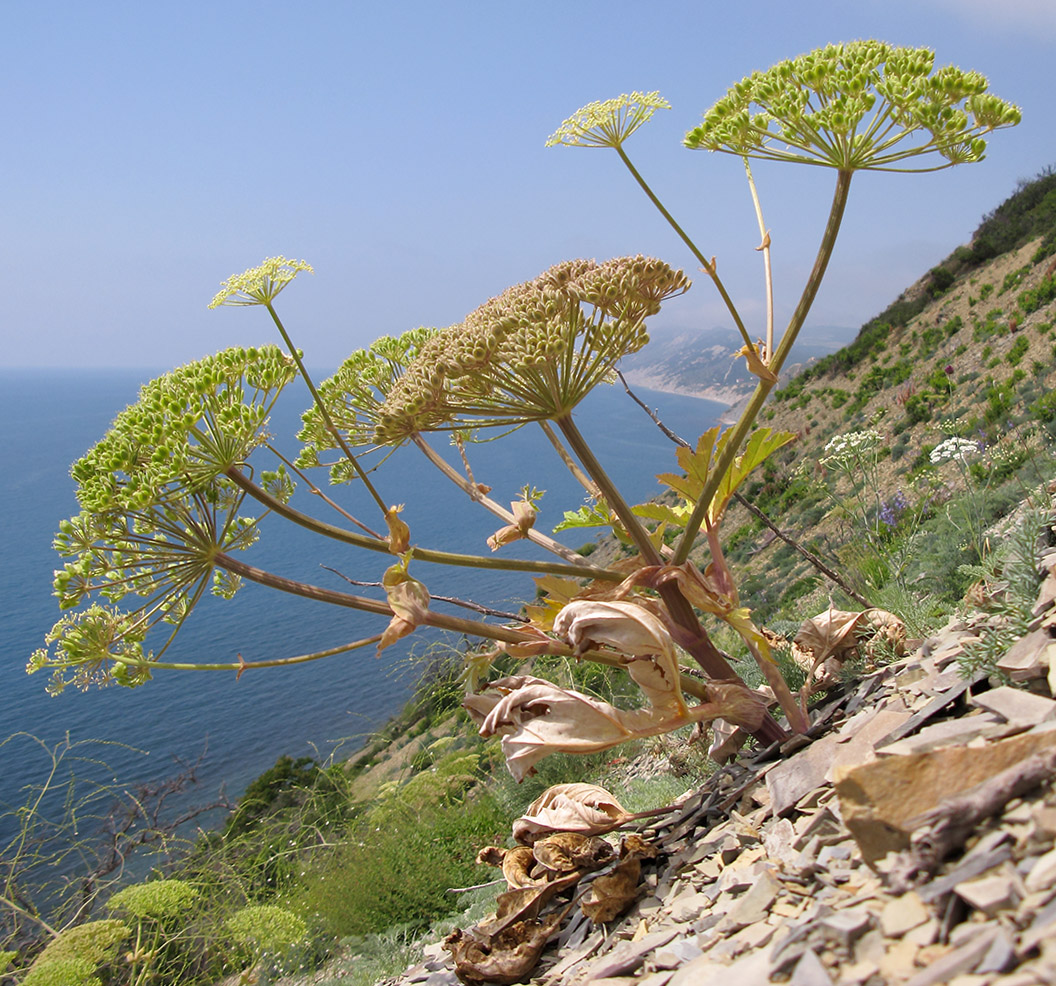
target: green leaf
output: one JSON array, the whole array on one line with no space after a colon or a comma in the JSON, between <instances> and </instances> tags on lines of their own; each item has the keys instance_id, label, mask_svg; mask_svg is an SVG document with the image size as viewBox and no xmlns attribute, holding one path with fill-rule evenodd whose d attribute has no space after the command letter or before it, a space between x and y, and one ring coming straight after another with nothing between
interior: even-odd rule
<instances>
[{"instance_id":1,"label":"green leaf","mask_svg":"<svg viewBox=\"0 0 1056 986\"><path fill-rule=\"evenodd\" d=\"M585 505L576 511L565 511L561 522L553 528L553 532L557 533L564 530L605 526L611 526L612 521L609 509L602 501L593 504Z\"/></svg>"}]
</instances>

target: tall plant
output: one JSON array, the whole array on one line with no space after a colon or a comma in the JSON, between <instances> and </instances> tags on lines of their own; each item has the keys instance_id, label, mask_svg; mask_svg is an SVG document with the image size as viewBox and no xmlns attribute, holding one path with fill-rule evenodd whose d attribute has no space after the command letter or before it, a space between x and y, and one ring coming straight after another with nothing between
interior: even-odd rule
<instances>
[{"instance_id":1,"label":"tall plant","mask_svg":"<svg viewBox=\"0 0 1056 986\"><path fill-rule=\"evenodd\" d=\"M549 143L610 148L617 154L718 290L743 341L742 352L759 383L738 423L721 435L715 429L678 455L680 471L661 478L678 496L673 507L628 504L575 422L575 411L592 388L610 380L620 359L647 344L646 320L690 286L684 274L660 260L638 257L563 262L486 302L457 325L384 338L350 356L332 378L315 385L274 305L278 294L310 265L276 256L226 282L212 304L265 307L286 347L229 350L172 372L144 387L138 403L119 415L105 438L73 467L82 513L63 524L55 546L70 560L55 579L61 605L75 611L58 622L28 667L53 671L52 688L96 682L140 685L160 669L198 667L238 669L307 661L376 644L379 650L424 625L490 641L486 656L474 655L471 678L480 688L466 700L485 734L501 733L511 770L520 777L552 750L593 750L717 717L744 726L765 743L785 736L758 696L740 682L699 621L714 616L735 628L766 674L794 731L808 725L780 676L723 555L720 528L725 507L749 473L791 437L760 427L745 444L816 296L836 240L855 171L928 171L982 159L987 132L1019 123L1019 110L990 94L980 74L933 66L933 53L871 41L829 46L742 79L686 134L685 146L737 155L743 162L761 236L767 315L764 340L753 338L711 260L674 219L630 160L624 144L666 102L656 93L634 93L585 107L559 127ZM245 581L375 614L389 623L378 634L326 651L266 661L200 665L165 660L170 642L206 592L229 597ZM630 565L597 566L537 530L534 488L505 509L472 474L466 449L479 434L508 431L534 423L544 430L559 459L584 485L592 504L569 522L606 524L633 549ZM393 501L363 463L364 454L408 444L504 524L488 542L493 551L526 539L549 551L552 561L509 559L502 554L450 553L417 546ZM785 331L775 334L771 281L771 246L750 166L751 158L833 168L834 196L813 267ZM381 581L385 597L358 595L297 581L242 561L265 514L276 514L319 535L392 560ZM535 573L543 598L517 621L503 623L441 611L419 574L421 562ZM574 655L622 669L642 688L645 707L627 711L524 673L479 683L490 658L504 651L518 658L545 653ZM286 461L268 444L267 421L274 399L299 375L312 393L297 462ZM313 469L325 469L332 484L359 483L374 521L363 521L308 479ZM337 523L308 514L290 503L298 480L337 512ZM462 452L465 471L454 469L432 444L436 433L449 436ZM681 674L679 647L703 666L707 682ZM698 547L710 557L703 571L689 560Z\"/></svg>"}]
</instances>

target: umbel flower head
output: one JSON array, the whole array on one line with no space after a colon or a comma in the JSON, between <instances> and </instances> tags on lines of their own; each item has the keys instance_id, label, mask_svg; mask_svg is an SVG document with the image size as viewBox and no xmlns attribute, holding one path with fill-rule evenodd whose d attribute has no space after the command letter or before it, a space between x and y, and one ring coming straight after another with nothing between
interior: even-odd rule
<instances>
[{"instance_id":1,"label":"umbel flower head","mask_svg":"<svg viewBox=\"0 0 1056 986\"><path fill-rule=\"evenodd\" d=\"M268 414L279 393L297 374L289 358L275 346L258 349L231 349L178 369L142 387L138 402L120 413L103 439L71 467L82 512L61 524L54 548L69 561L55 574L54 587L63 609L72 609L98 596L114 604L128 597L140 597L130 613L95 604L61 619L46 639L55 648L34 653L28 670L53 669L52 692L71 682L82 688L93 682L135 685L149 678L149 662L155 657L142 647L149 628L161 622L172 625L171 639L211 582L214 595L231 596L239 582L214 566L216 554L248 548L257 538L257 520L239 515L245 494L224 475L226 469L242 465L267 436ZM294 487L283 471L262 473L260 481L276 498L287 500Z\"/></svg>"},{"instance_id":2,"label":"umbel flower head","mask_svg":"<svg viewBox=\"0 0 1056 986\"><path fill-rule=\"evenodd\" d=\"M221 289L214 297L208 307L214 308L224 305L240 306L267 305L302 271L314 273L312 266L305 261L288 259L282 256L266 258L262 264L237 275L233 275L223 282Z\"/></svg>"},{"instance_id":3,"label":"umbel flower head","mask_svg":"<svg viewBox=\"0 0 1056 986\"><path fill-rule=\"evenodd\" d=\"M988 81L983 75L950 66L934 71L934 53L928 48L899 47L871 40L826 46L744 78L706 112L702 124L685 135L685 146L769 160L786 160L850 170L926 171L981 160L987 147L982 135L1020 122L1020 109L988 93ZM916 158L931 154L945 159L941 163L916 166Z\"/></svg>"},{"instance_id":4,"label":"umbel flower head","mask_svg":"<svg viewBox=\"0 0 1056 986\"><path fill-rule=\"evenodd\" d=\"M317 392L333 423L345 436L350 446L372 445L381 407L407 367L437 330L428 328L416 328L396 337L385 336L377 340L368 348L354 351L331 377L319 384ZM338 442L326 424L316 404L302 414L303 427L298 436L304 444L297 462L300 467L309 468L325 464L329 466L331 483L348 482L359 477L345 455L338 456L334 462L322 463L320 454L339 449Z\"/></svg>"},{"instance_id":5,"label":"umbel flower head","mask_svg":"<svg viewBox=\"0 0 1056 986\"><path fill-rule=\"evenodd\" d=\"M611 99L593 102L582 108L565 121L547 140L546 147L558 145L596 147L618 147L631 134L651 118L657 108L670 109L670 104L655 91L646 93L636 91Z\"/></svg>"},{"instance_id":6,"label":"umbel flower head","mask_svg":"<svg viewBox=\"0 0 1056 986\"><path fill-rule=\"evenodd\" d=\"M528 421L556 418L571 411L595 385L608 378L619 359L640 349L648 340L644 319L658 312L664 299L687 291L691 282L662 261L639 256L616 258L600 264L589 260L566 261L488 301L460 323L427 338L378 411L375 439L379 444L397 443L420 431L520 425Z\"/></svg>"}]
</instances>

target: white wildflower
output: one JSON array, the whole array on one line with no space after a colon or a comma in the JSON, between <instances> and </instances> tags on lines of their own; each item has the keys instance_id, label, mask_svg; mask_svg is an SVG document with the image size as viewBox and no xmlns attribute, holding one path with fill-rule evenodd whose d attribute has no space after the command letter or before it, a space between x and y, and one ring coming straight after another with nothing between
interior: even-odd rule
<instances>
[{"instance_id":1,"label":"white wildflower","mask_svg":"<svg viewBox=\"0 0 1056 986\"><path fill-rule=\"evenodd\" d=\"M980 454L977 442L958 437L952 436L946 439L932 450L929 457L932 464L938 464L951 460L957 460L964 462L970 457Z\"/></svg>"}]
</instances>

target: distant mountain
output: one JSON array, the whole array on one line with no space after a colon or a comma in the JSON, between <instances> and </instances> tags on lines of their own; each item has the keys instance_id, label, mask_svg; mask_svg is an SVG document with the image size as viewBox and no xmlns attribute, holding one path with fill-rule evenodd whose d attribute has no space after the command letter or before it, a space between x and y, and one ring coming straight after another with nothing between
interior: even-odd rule
<instances>
[{"instance_id":1,"label":"distant mountain","mask_svg":"<svg viewBox=\"0 0 1056 986\"><path fill-rule=\"evenodd\" d=\"M732 329L693 330L662 328L650 331L650 343L640 352L624 359L620 368L630 384L650 389L705 398L734 406L755 389L756 379L748 370L744 358L733 355L743 344L740 335ZM784 383L810 363L837 350L854 336L856 330L826 327L802 333L808 341L797 341L781 374Z\"/></svg>"}]
</instances>

